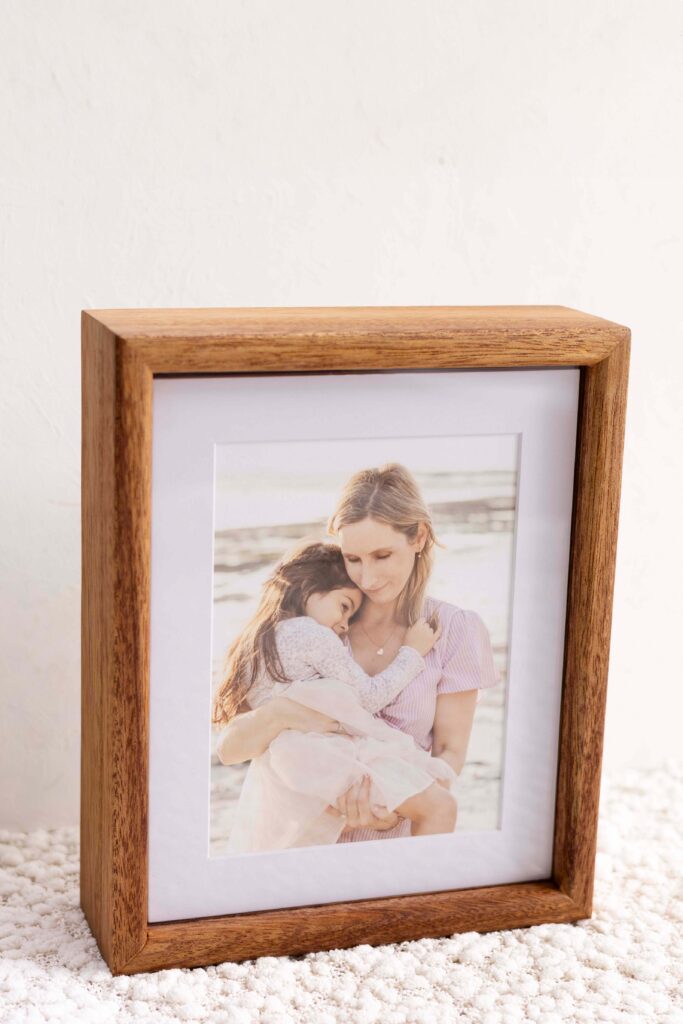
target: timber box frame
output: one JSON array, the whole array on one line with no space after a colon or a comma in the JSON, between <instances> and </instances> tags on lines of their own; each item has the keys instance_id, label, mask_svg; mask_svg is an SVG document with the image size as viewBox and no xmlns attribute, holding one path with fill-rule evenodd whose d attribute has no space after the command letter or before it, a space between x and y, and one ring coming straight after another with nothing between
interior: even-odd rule
<instances>
[{"instance_id":1,"label":"timber box frame","mask_svg":"<svg viewBox=\"0 0 683 1024\"><path fill-rule=\"evenodd\" d=\"M580 920L591 916L631 332L624 326L561 306L492 306L482 307L223 308L87 310L82 312L82 600L81 905L107 965L116 975L353 946ZM154 375L546 367L581 367L562 694L552 876L548 880L149 924L147 917L148 874L147 843L148 806L152 383Z\"/></svg>"}]
</instances>

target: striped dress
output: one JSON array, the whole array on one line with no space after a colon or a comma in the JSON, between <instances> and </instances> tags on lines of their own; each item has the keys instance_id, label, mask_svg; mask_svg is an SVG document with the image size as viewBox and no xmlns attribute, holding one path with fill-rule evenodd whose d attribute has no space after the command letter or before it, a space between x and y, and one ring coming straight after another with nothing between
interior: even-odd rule
<instances>
[{"instance_id":1,"label":"striped dress","mask_svg":"<svg viewBox=\"0 0 683 1024\"><path fill-rule=\"evenodd\" d=\"M425 658L425 669L410 682L397 697L388 704L376 715L392 726L412 736L425 751L431 751L437 695L491 687L502 680L495 667L489 634L482 619L475 611L462 609L452 604L427 597L424 603L423 615L428 619L434 610L438 611L443 634ZM359 828L344 833L337 842L351 842L393 838L410 835L410 821L402 820L393 829L381 831L369 828ZM346 636L343 641L351 649L350 639Z\"/></svg>"}]
</instances>

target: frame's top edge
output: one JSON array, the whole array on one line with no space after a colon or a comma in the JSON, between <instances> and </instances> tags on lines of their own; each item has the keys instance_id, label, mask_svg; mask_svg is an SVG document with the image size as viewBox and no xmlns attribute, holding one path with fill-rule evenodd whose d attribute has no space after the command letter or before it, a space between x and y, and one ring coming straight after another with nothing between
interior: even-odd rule
<instances>
[{"instance_id":1,"label":"frame's top edge","mask_svg":"<svg viewBox=\"0 0 683 1024\"><path fill-rule=\"evenodd\" d=\"M374 306L342 307L233 307L100 309L83 310L82 314L100 323L118 337L128 340L224 337L255 338L336 336L393 337L412 339L457 336L477 332L507 335L541 333L545 336L570 334L575 337L603 335L614 340L630 335L626 327L594 315L558 305L500 305L496 306Z\"/></svg>"}]
</instances>

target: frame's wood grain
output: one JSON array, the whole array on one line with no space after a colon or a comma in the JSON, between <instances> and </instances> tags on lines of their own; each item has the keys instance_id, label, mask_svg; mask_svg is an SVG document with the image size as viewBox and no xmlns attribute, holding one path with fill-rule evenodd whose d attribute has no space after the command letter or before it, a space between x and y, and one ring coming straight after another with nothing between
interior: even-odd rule
<instances>
[{"instance_id":1,"label":"frame's wood grain","mask_svg":"<svg viewBox=\"0 0 683 1024\"><path fill-rule=\"evenodd\" d=\"M81 761L80 880L81 904L104 957L109 964L126 961L114 954L114 932L112 912L112 816L115 808L111 790L110 705L110 686L113 681L114 583L114 510L115 384L115 352L107 328L90 319L82 335L82 543L81 640Z\"/></svg>"},{"instance_id":2,"label":"frame's wood grain","mask_svg":"<svg viewBox=\"0 0 683 1024\"><path fill-rule=\"evenodd\" d=\"M630 339L626 338L607 358L583 371L578 427L573 518L568 595L553 864L553 875L559 886L583 908L585 918L591 914L610 641L629 360Z\"/></svg>"},{"instance_id":3,"label":"frame's wood grain","mask_svg":"<svg viewBox=\"0 0 683 1024\"><path fill-rule=\"evenodd\" d=\"M225 958L225 950L239 951L239 960L267 955L291 955L308 951L349 947L361 943L380 944L475 930L481 932L534 925L549 922L571 922L580 918L575 902L551 883L535 882L325 905L149 925L147 943L135 958L126 965L122 973L134 973L158 969L170 965L188 967L220 962Z\"/></svg>"},{"instance_id":4,"label":"frame's wood grain","mask_svg":"<svg viewBox=\"0 0 683 1024\"><path fill-rule=\"evenodd\" d=\"M89 313L121 339L156 373L196 373L430 368L496 367L567 365L567 352L571 350L573 365L589 365L606 357L624 335L625 327L563 307L503 306L499 307L388 307L173 310L97 310Z\"/></svg>"},{"instance_id":5,"label":"frame's wood grain","mask_svg":"<svg viewBox=\"0 0 683 1024\"><path fill-rule=\"evenodd\" d=\"M83 484L81 904L105 959L115 974L370 943L578 920L591 912L630 336L628 328L562 306L508 307L500 306L309 309L105 310L83 312ZM148 925L147 918L147 780L148 776L150 527L152 378L154 374L501 367L581 366L582 376L567 619L553 873L551 880Z\"/></svg>"},{"instance_id":6,"label":"frame's wood grain","mask_svg":"<svg viewBox=\"0 0 683 1024\"><path fill-rule=\"evenodd\" d=\"M81 900L84 912L108 964L124 964L140 949L146 938L146 916L139 909L147 904L147 871L137 866L146 859L147 838L148 680L151 407L152 373L91 317L83 331L82 512L82 717L81 786Z\"/></svg>"}]
</instances>

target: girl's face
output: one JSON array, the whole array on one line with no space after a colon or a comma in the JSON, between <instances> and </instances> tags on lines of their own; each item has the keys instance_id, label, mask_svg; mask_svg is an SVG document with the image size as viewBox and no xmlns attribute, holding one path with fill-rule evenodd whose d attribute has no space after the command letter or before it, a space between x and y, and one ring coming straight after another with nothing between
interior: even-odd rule
<instances>
[{"instance_id":1,"label":"girl's face","mask_svg":"<svg viewBox=\"0 0 683 1024\"><path fill-rule=\"evenodd\" d=\"M358 588L350 586L322 593L313 593L305 603L305 614L311 617L320 624L333 629L338 636L347 633L349 620L360 607L363 597Z\"/></svg>"},{"instance_id":2,"label":"girl's face","mask_svg":"<svg viewBox=\"0 0 683 1024\"><path fill-rule=\"evenodd\" d=\"M391 603L397 599L405 586L413 570L417 552L423 548L427 533L426 528L422 523L414 542L410 542L406 535L390 526L367 517L359 522L347 525L339 530L340 546L345 559L345 565L348 575L371 602L380 604Z\"/></svg>"}]
</instances>

